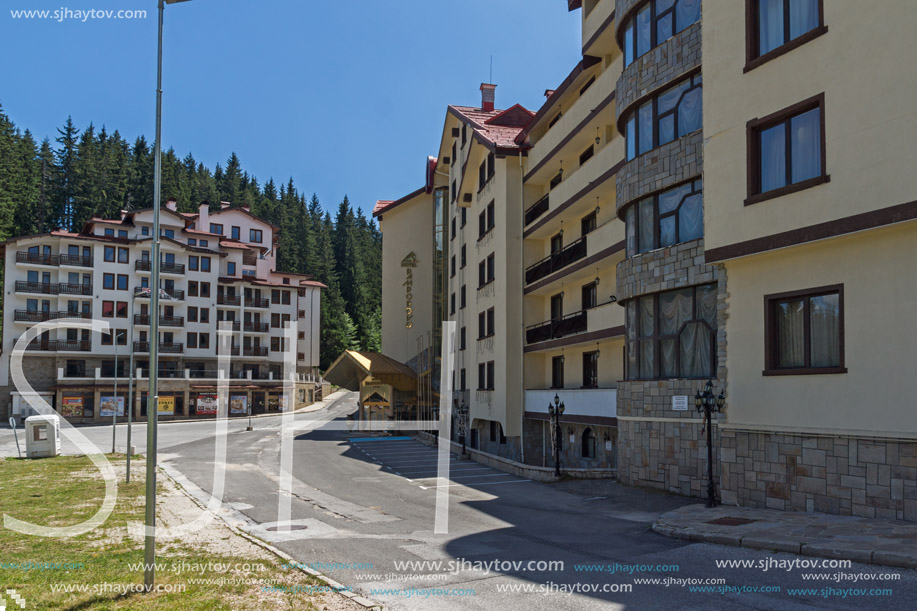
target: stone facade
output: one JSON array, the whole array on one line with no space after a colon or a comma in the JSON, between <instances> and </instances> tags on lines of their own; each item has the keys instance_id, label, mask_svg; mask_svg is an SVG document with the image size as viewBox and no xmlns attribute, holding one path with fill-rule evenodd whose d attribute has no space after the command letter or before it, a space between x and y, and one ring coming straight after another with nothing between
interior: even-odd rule
<instances>
[{"instance_id":1,"label":"stone facade","mask_svg":"<svg viewBox=\"0 0 917 611\"><path fill-rule=\"evenodd\" d=\"M561 468L590 469L614 469L617 461L617 430L615 426L606 426L573 422L565 422L562 416L561 421L563 435L560 464ZM525 464L537 466L553 467L554 463L551 438L550 421L536 418L526 418L524 430L525 446ZM587 428L591 429L596 441L596 451L595 458L586 458L582 456L582 437ZM611 449L606 449L606 442L611 443ZM570 434L574 436L574 442L570 443Z\"/></svg>"},{"instance_id":2,"label":"stone facade","mask_svg":"<svg viewBox=\"0 0 917 611\"><path fill-rule=\"evenodd\" d=\"M699 130L654 149L624 164L619 170L616 177L616 199L617 213L622 220L625 208L639 199L696 177L701 177L703 172L703 133Z\"/></svg>"},{"instance_id":3,"label":"stone facade","mask_svg":"<svg viewBox=\"0 0 917 611\"><path fill-rule=\"evenodd\" d=\"M701 24L697 22L638 58L623 71L617 82L615 94L618 119L632 110L633 104L645 96L674 82L681 76L701 66Z\"/></svg>"},{"instance_id":4,"label":"stone facade","mask_svg":"<svg viewBox=\"0 0 917 611\"><path fill-rule=\"evenodd\" d=\"M917 440L886 440L866 438L734 430L726 430L722 432L721 469L723 502L753 507L859 516L883 519L917 521Z\"/></svg>"}]
</instances>

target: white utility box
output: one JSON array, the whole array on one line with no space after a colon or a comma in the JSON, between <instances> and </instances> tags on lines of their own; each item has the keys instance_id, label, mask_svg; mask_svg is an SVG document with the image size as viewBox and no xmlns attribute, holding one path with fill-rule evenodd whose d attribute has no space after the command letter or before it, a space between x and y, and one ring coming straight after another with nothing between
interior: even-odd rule
<instances>
[{"instance_id":1,"label":"white utility box","mask_svg":"<svg viewBox=\"0 0 917 611\"><path fill-rule=\"evenodd\" d=\"M60 417L55 415L36 415L25 418L26 454L26 458L38 458L59 456L60 452Z\"/></svg>"}]
</instances>

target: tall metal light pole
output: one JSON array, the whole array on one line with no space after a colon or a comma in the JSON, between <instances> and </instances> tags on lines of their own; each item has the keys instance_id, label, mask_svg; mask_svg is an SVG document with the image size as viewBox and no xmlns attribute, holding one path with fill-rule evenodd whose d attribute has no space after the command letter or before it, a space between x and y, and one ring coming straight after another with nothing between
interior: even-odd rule
<instances>
[{"instance_id":1,"label":"tall metal light pole","mask_svg":"<svg viewBox=\"0 0 917 611\"><path fill-rule=\"evenodd\" d=\"M155 139L154 154L154 194L153 201L154 213L151 286L150 369L150 376L147 413L147 449L145 522L146 528L144 550L144 583L147 591L151 591L155 581L155 537L149 530L155 526L156 492L156 479L158 400L159 289L160 267L160 222L161 188L161 129L162 107L162 62L164 5L187 1L189 0L158 0L158 42Z\"/></svg>"},{"instance_id":2,"label":"tall metal light pole","mask_svg":"<svg viewBox=\"0 0 917 611\"><path fill-rule=\"evenodd\" d=\"M113 413L113 429L112 450L112 454L114 454L116 450L116 434L118 403L118 395L117 391L118 381L118 342L119 330L115 329L114 334L114 393L115 407ZM126 336L126 330L124 332Z\"/></svg>"},{"instance_id":3,"label":"tall metal light pole","mask_svg":"<svg viewBox=\"0 0 917 611\"><path fill-rule=\"evenodd\" d=\"M698 412L704 411L704 425L706 429L708 479L706 507L711 508L717 506L715 485L713 477L712 423L712 413L717 410L722 410L725 404L725 398L723 394L715 395L713 388L713 381L711 380L706 383L703 393L699 390L695 397L695 405Z\"/></svg>"}]
</instances>

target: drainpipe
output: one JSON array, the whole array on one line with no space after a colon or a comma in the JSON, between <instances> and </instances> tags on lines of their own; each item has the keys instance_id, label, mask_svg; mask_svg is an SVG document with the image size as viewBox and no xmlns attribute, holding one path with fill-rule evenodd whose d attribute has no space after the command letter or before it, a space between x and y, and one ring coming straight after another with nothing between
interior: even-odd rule
<instances>
[{"instance_id":1,"label":"drainpipe","mask_svg":"<svg viewBox=\"0 0 917 611\"><path fill-rule=\"evenodd\" d=\"M522 368L521 374L522 390L520 417L521 422L520 437L520 451L521 463L525 465L525 450L524 446L525 440L525 381L524 358L524 351L520 343L519 350L520 350L519 357ZM520 147L518 156L520 173L520 209L524 208L524 175L522 157L522 150ZM520 263L523 263L524 251L523 238L520 234L519 247ZM524 337L524 316L520 323L522 327L522 337Z\"/></svg>"}]
</instances>

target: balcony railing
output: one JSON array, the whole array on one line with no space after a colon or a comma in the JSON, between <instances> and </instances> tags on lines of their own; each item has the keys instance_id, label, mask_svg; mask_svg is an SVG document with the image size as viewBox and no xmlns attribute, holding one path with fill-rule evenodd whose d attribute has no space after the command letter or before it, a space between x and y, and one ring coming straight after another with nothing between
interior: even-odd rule
<instances>
[{"instance_id":1,"label":"balcony railing","mask_svg":"<svg viewBox=\"0 0 917 611\"><path fill-rule=\"evenodd\" d=\"M56 344L55 349L58 351L87 352L91 350L91 340L56 340L56 342L51 342Z\"/></svg>"},{"instance_id":2,"label":"balcony railing","mask_svg":"<svg viewBox=\"0 0 917 611\"><path fill-rule=\"evenodd\" d=\"M91 313L60 311L44 311L16 310L14 314L14 320L18 322L43 322L45 321L69 318L92 319Z\"/></svg>"},{"instance_id":3,"label":"balcony railing","mask_svg":"<svg viewBox=\"0 0 917 611\"><path fill-rule=\"evenodd\" d=\"M168 316L160 316L159 323L161 326L180 327L184 326L184 317ZM147 314L134 314L134 325L150 326L151 316Z\"/></svg>"},{"instance_id":4,"label":"balcony railing","mask_svg":"<svg viewBox=\"0 0 917 611\"><path fill-rule=\"evenodd\" d=\"M60 254L59 259L60 265L64 265L84 267L93 267L93 258L90 256L86 256L66 254Z\"/></svg>"},{"instance_id":5,"label":"balcony railing","mask_svg":"<svg viewBox=\"0 0 917 611\"><path fill-rule=\"evenodd\" d=\"M57 266L59 262L59 256L48 253L32 253L24 251L18 251L16 254L16 262L29 263L40 265Z\"/></svg>"},{"instance_id":6,"label":"balcony railing","mask_svg":"<svg viewBox=\"0 0 917 611\"><path fill-rule=\"evenodd\" d=\"M527 268L525 272L525 279L527 284L541 279L567 266L574 262L586 257L587 253L587 244L586 240L587 236L583 237L564 248L558 252L551 255Z\"/></svg>"},{"instance_id":7,"label":"balcony railing","mask_svg":"<svg viewBox=\"0 0 917 611\"><path fill-rule=\"evenodd\" d=\"M258 257L254 255L243 255L242 263L246 266L256 266Z\"/></svg>"},{"instance_id":8,"label":"balcony railing","mask_svg":"<svg viewBox=\"0 0 917 611\"><path fill-rule=\"evenodd\" d=\"M549 196L546 195L539 200L525 211L524 222L526 226L532 223L549 209Z\"/></svg>"},{"instance_id":9,"label":"balcony railing","mask_svg":"<svg viewBox=\"0 0 917 611\"><path fill-rule=\"evenodd\" d=\"M185 274L185 264L162 262L160 265L160 272L174 274ZM135 271L152 271L152 260L140 259L135 262Z\"/></svg>"},{"instance_id":10,"label":"balcony railing","mask_svg":"<svg viewBox=\"0 0 917 611\"><path fill-rule=\"evenodd\" d=\"M241 296L235 295L231 295L217 294L217 303L220 305L238 306L241 305Z\"/></svg>"},{"instance_id":11,"label":"balcony railing","mask_svg":"<svg viewBox=\"0 0 917 611\"><path fill-rule=\"evenodd\" d=\"M526 332L526 343L531 344L564 337L575 334L587 331L587 311L583 310L565 316L527 327Z\"/></svg>"},{"instance_id":12,"label":"balcony railing","mask_svg":"<svg viewBox=\"0 0 917 611\"><path fill-rule=\"evenodd\" d=\"M245 303L245 307L256 308L269 308L270 304L269 300L265 298L246 298Z\"/></svg>"},{"instance_id":13,"label":"balcony railing","mask_svg":"<svg viewBox=\"0 0 917 611\"><path fill-rule=\"evenodd\" d=\"M160 298L162 298L162 292L169 296L173 300L184 300L184 296L185 294L183 290L171 289L161 289ZM135 287L134 292L135 296L139 296L143 298L150 298L151 291L149 287Z\"/></svg>"},{"instance_id":14,"label":"balcony railing","mask_svg":"<svg viewBox=\"0 0 917 611\"><path fill-rule=\"evenodd\" d=\"M218 379L219 375L219 370L189 370L188 374L190 378L195 379Z\"/></svg>"},{"instance_id":15,"label":"balcony railing","mask_svg":"<svg viewBox=\"0 0 917 611\"><path fill-rule=\"evenodd\" d=\"M266 357L268 354L268 348L265 346L254 346L252 347L246 347L241 351L242 356L251 357ZM233 356L240 356L240 350L239 346L232 346L229 353Z\"/></svg>"},{"instance_id":16,"label":"balcony railing","mask_svg":"<svg viewBox=\"0 0 917 611\"><path fill-rule=\"evenodd\" d=\"M37 293L42 294L57 295L59 291L59 285L48 282L39 282L17 281L15 283L15 291L22 293Z\"/></svg>"},{"instance_id":17,"label":"balcony railing","mask_svg":"<svg viewBox=\"0 0 917 611\"><path fill-rule=\"evenodd\" d=\"M92 295L92 285L88 284L79 284L61 283L59 286L59 294L64 295Z\"/></svg>"},{"instance_id":18,"label":"balcony railing","mask_svg":"<svg viewBox=\"0 0 917 611\"><path fill-rule=\"evenodd\" d=\"M244 332L259 333L267 333L269 330L269 325L265 322L257 322L255 323L245 323L244 328ZM239 321L233 321L232 331L239 331L242 326Z\"/></svg>"},{"instance_id":19,"label":"balcony railing","mask_svg":"<svg viewBox=\"0 0 917 611\"><path fill-rule=\"evenodd\" d=\"M162 354L178 354L183 353L184 346L182 343L160 342L159 347L159 352ZM148 353L150 350L150 342L146 341L134 341L134 352Z\"/></svg>"},{"instance_id":20,"label":"balcony railing","mask_svg":"<svg viewBox=\"0 0 917 611\"><path fill-rule=\"evenodd\" d=\"M171 379L177 379L184 378L184 370L160 369L158 373L158 378ZM140 369L140 378L149 378L150 370L148 369Z\"/></svg>"}]
</instances>

